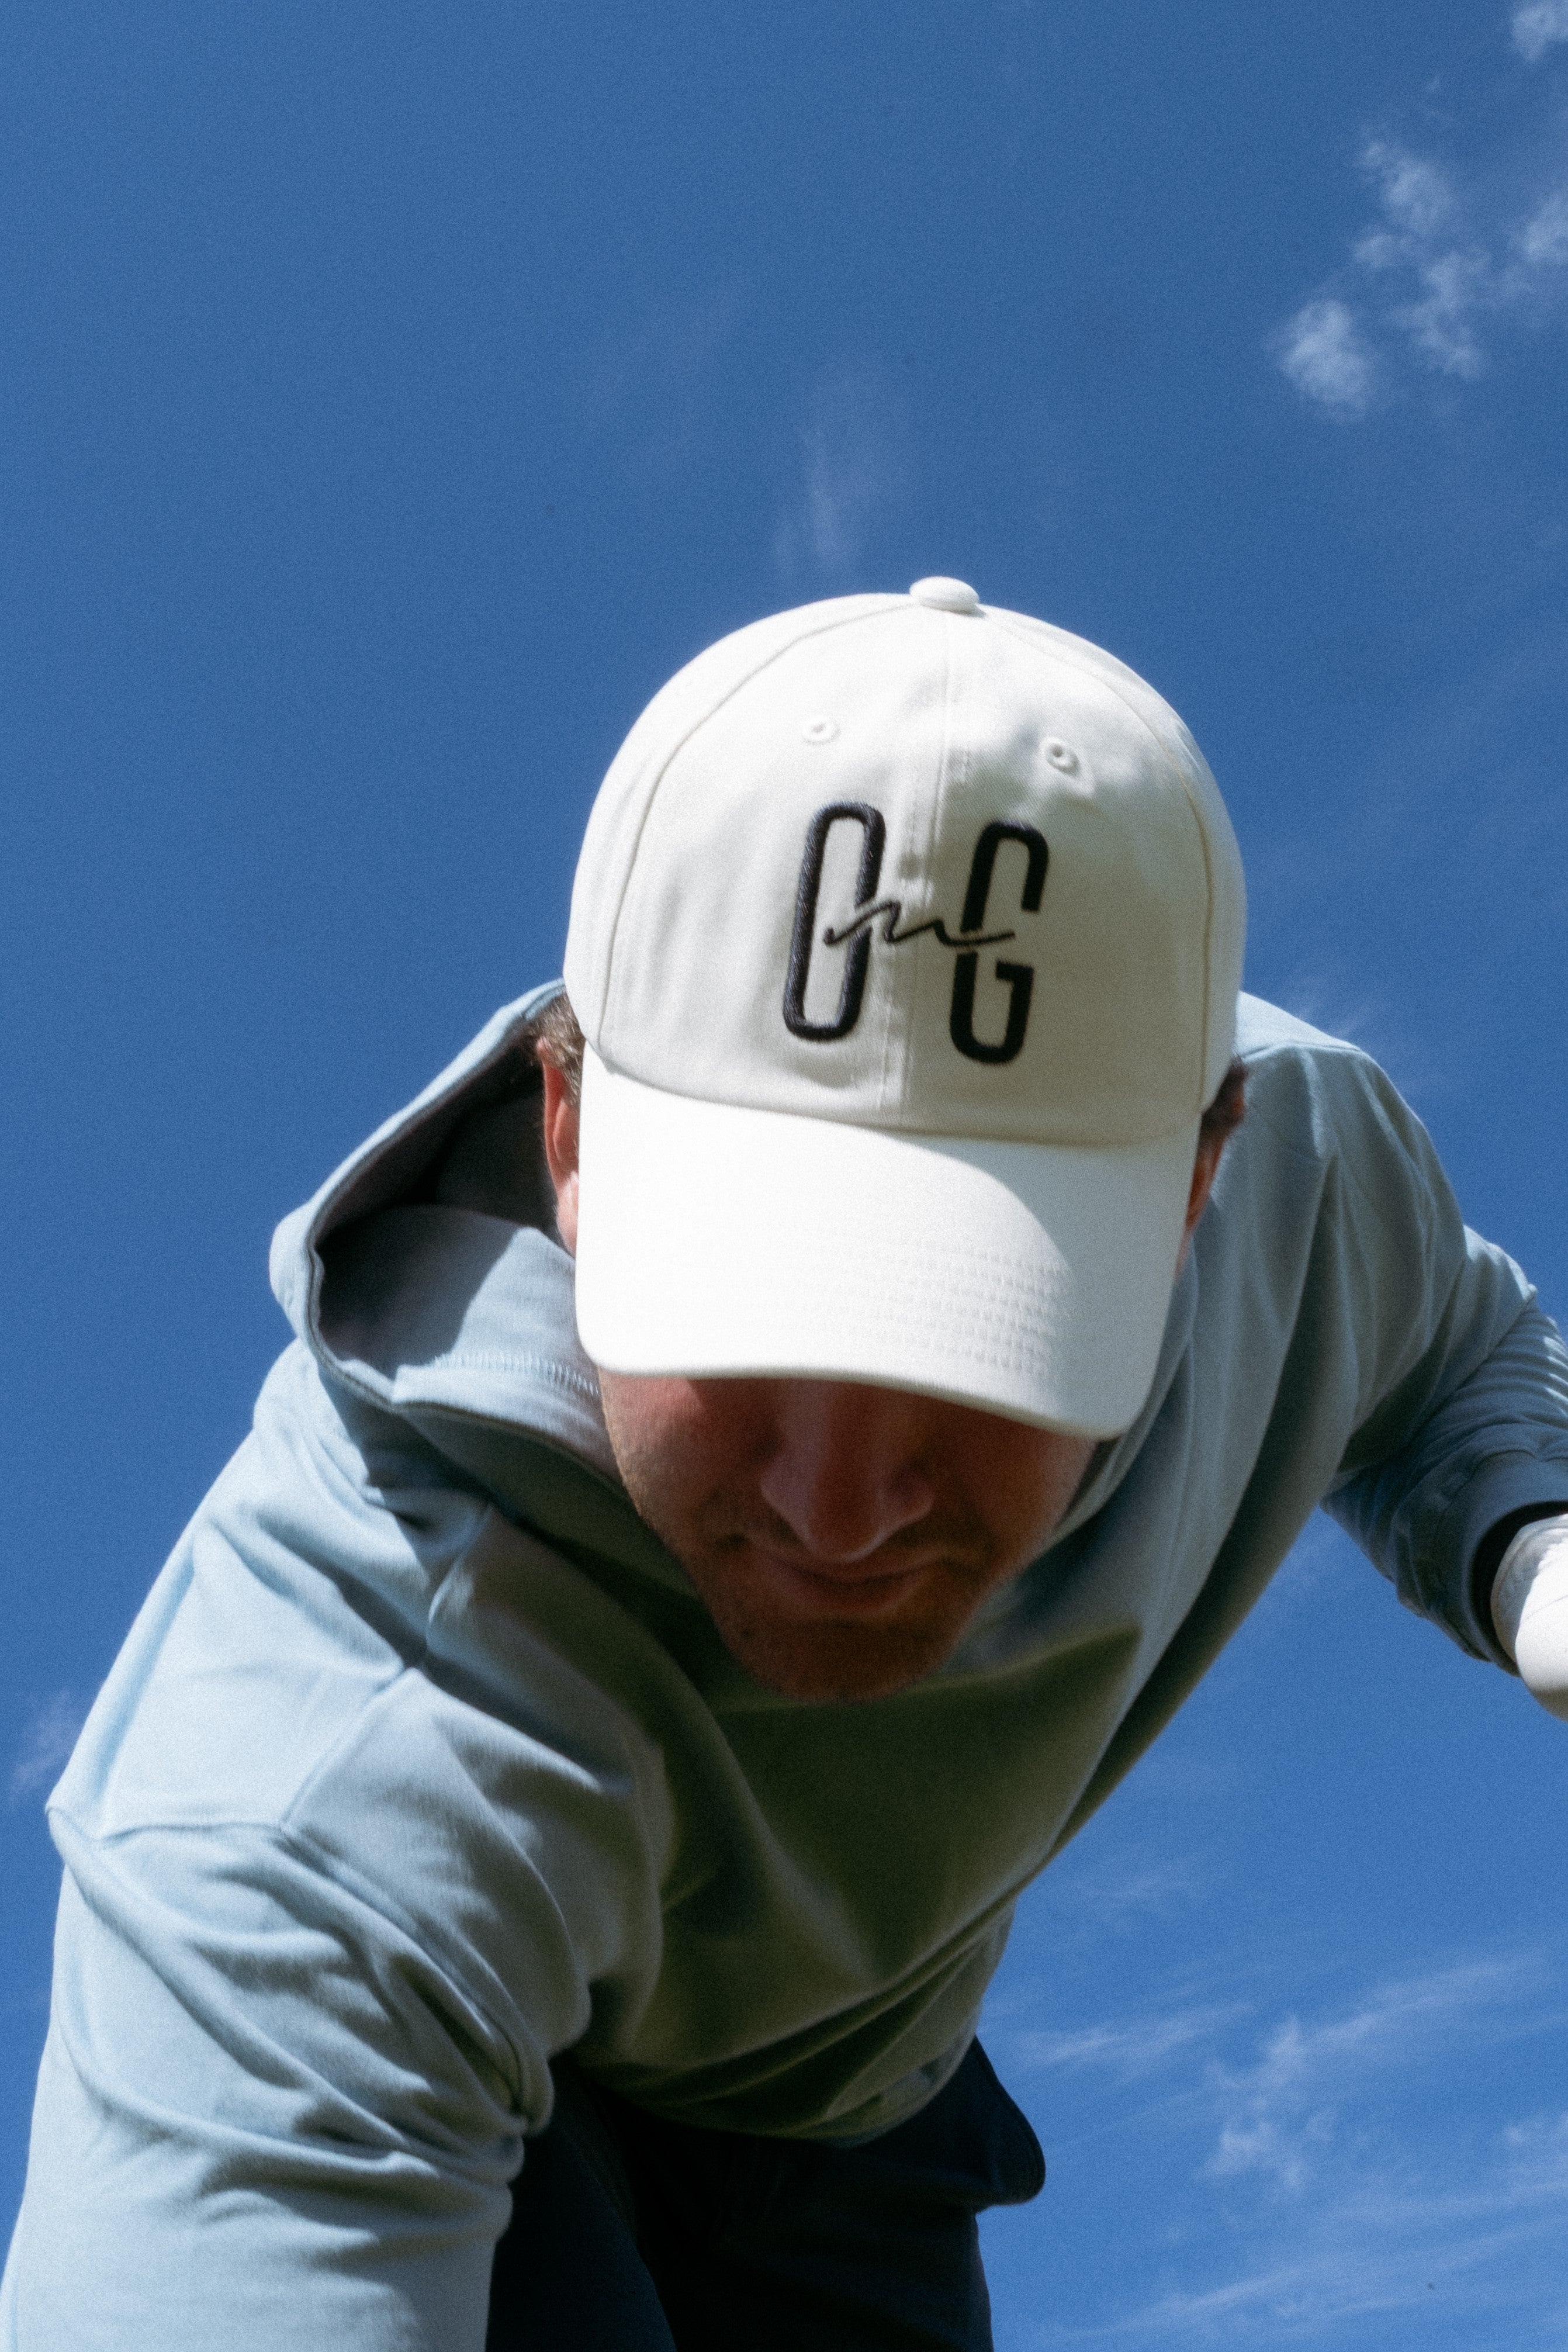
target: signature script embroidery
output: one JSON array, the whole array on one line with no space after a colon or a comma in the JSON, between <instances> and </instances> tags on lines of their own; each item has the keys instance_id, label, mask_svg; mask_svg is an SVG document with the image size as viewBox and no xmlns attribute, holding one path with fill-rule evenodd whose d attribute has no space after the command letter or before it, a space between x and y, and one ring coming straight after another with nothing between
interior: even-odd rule
<instances>
[{"instance_id":1,"label":"signature script embroidery","mask_svg":"<svg viewBox=\"0 0 1568 2352\"><path fill-rule=\"evenodd\" d=\"M974 849L958 934L950 933L940 916L900 929L904 906L898 898L874 898L885 845L885 819L871 803L838 802L819 810L808 828L800 874L782 1015L791 1034L809 1043L832 1042L852 1033L862 1011L873 938L893 948L928 933L956 955L948 1033L955 1048L970 1060L993 1066L1012 1061L1023 1048L1030 1008L1035 968L998 959L994 975L1010 990L1004 1035L994 1042L975 1034L975 997L980 949L1015 939L1013 928L986 933L982 929L998 849L1004 842L1018 842L1027 852L1027 866L1019 899L1020 912L1034 913L1040 908L1049 861L1048 845L1035 827L997 820L984 826ZM847 925L825 928L820 938L826 947L847 946L838 1004L831 1020L814 1023L807 1015L805 1003L824 859L831 829L840 822L856 824L862 835L854 913Z\"/></svg>"},{"instance_id":2,"label":"signature script embroidery","mask_svg":"<svg viewBox=\"0 0 1568 2352\"><path fill-rule=\"evenodd\" d=\"M833 948L843 944L862 930L870 929L882 919L881 942L893 948L927 933L935 935L942 945L952 950L973 949L1013 940L1018 934L1010 929L972 937L962 933L956 937L950 934L940 916L899 930L897 927L903 916L903 903L896 897L857 910L850 923L838 929L826 926L821 934L822 944Z\"/></svg>"}]
</instances>

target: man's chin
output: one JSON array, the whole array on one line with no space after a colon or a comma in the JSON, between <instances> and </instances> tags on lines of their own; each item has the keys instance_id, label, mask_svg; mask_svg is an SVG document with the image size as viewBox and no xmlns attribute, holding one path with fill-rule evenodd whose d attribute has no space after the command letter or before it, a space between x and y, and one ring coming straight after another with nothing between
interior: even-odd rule
<instances>
[{"instance_id":1,"label":"man's chin","mask_svg":"<svg viewBox=\"0 0 1568 2352\"><path fill-rule=\"evenodd\" d=\"M870 1625L853 1622L769 1621L748 1613L714 1611L716 1626L730 1654L755 1681L786 1697L806 1703L827 1704L874 1700L904 1691L936 1671L951 1654L962 1631L961 1626L906 1623Z\"/></svg>"}]
</instances>

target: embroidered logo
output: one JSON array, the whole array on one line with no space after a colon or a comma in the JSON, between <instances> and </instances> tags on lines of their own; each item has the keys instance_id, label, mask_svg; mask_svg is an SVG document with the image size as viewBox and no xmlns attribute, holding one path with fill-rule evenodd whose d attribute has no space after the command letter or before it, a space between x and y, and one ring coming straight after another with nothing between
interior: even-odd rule
<instances>
[{"instance_id":1,"label":"embroidered logo","mask_svg":"<svg viewBox=\"0 0 1568 2352\"><path fill-rule=\"evenodd\" d=\"M956 955L948 1030L954 1046L968 1059L986 1064L1005 1064L1016 1058L1024 1045L1031 1003L1034 966L997 959L994 975L1010 990L1004 1034L996 1043L977 1037L973 1027L980 950L1016 939L1014 929L984 929L998 851L1004 842L1019 842L1028 853L1019 911L1032 914L1040 908L1049 860L1048 843L1034 827L998 820L985 825L975 845L957 933L950 932L940 915L904 928L902 900L876 896L885 843L885 822L881 811L865 803L838 802L819 810L808 829L800 867L783 1011L790 1033L808 1042L831 1042L852 1033L862 1012L873 939L891 950L928 934ZM820 944L831 948L847 947L838 1003L831 1020L813 1022L807 1015L805 1000L814 945L823 866L831 832L840 823L854 824L862 831L854 912L847 924L822 929Z\"/></svg>"}]
</instances>

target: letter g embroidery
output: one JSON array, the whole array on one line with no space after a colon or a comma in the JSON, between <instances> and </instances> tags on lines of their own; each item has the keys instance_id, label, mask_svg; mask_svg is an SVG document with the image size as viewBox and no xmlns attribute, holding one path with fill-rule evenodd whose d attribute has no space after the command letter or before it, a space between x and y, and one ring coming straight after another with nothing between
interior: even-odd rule
<instances>
[{"instance_id":1,"label":"letter g embroidery","mask_svg":"<svg viewBox=\"0 0 1568 2352\"><path fill-rule=\"evenodd\" d=\"M966 950L956 958L948 1030L955 1047L969 1059L990 1065L1007 1064L1016 1058L1023 1047L1031 1003L1034 967L998 959L995 976L1010 986L1008 1013L1002 1040L994 1045L976 1037L973 1025L976 985L979 961L977 950ZM1018 841L1028 849L1028 866L1020 898L1020 910L1032 913L1040 908L1049 858L1048 845L1034 827L995 821L984 828L976 845L964 903L961 930L967 935L979 931L984 922L998 849L1004 840Z\"/></svg>"},{"instance_id":2,"label":"letter g embroidery","mask_svg":"<svg viewBox=\"0 0 1568 2352\"><path fill-rule=\"evenodd\" d=\"M853 1031L862 1006L873 937L891 949L929 933L956 953L949 1021L950 1042L967 1059L992 1066L1013 1061L1023 1047L1031 1004L1034 967L998 959L995 976L1010 989L1004 1034L995 1044L976 1035L973 1021L980 949L1016 938L1014 929L983 930L998 849L1004 842L1018 842L1028 853L1019 911L1032 914L1040 908L1049 860L1048 845L1037 829L999 820L984 827L973 854L958 935L950 934L940 915L901 930L902 901L875 898L885 844L885 823L882 814L869 803L841 802L821 808L808 828L801 862L783 1005L784 1023L794 1035L812 1043L836 1041ZM859 824L862 835L854 913L849 924L822 932L822 944L847 949L838 1003L831 1020L812 1022L806 1013L806 1000L824 860L831 829L841 821Z\"/></svg>"}]
</instances>

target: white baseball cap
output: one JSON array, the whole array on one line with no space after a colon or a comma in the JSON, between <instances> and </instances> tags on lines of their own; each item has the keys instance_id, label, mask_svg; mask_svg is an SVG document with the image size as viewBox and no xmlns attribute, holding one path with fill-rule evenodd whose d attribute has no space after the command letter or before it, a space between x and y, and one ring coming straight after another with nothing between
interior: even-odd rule
<instances>
[{"instance_id":1,"label":"white baseball cap","mask_svg":"<svg viewBox=\"0 0 1568 2352\"><path fill-rule=\"evenodd\" d=\"M585 1037L576 1299L582 1343L597 1364L629 1373L834 1377L916 1391L1076 1434L1111 1435L1134 1422L1151 1384L1178 1257L1200 1117L1230 1061L1246 918L1239 853L1215 782L1182 721L1145 682L1104 652L1050 625L982 604L964 583L933 577L908 592L820 602L745 627L701 654L654 697L611 767L589 822L573 891L564 982Z\"/></svg>"}]
</instances>

